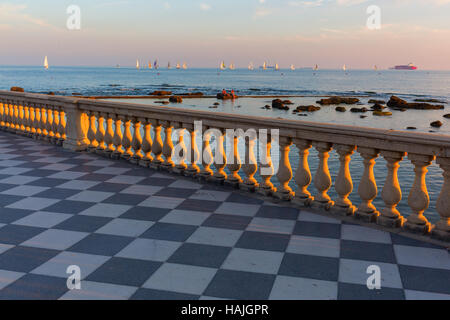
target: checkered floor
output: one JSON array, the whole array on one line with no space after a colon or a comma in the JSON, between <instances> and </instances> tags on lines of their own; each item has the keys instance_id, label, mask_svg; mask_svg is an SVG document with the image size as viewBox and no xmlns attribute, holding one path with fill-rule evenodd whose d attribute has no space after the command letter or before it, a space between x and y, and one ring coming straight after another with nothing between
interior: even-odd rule
<instances>
[{"instance_id":1,"label":"checkered floor","mask_svg":"<svg viewBox=\"0 0 450 320\"><path fill-rule=\"evenodd\" d=\"M417 241L320 216L301 210L276 205L220 187L195 183L190 180L133 166L125 162L108 160L92 154L70 152L54 146L7 133L0 133L0 299L303 299L450 299L450 258L447 250ZM366 283L369 276L366 272L370 264L381 267L382 290L368 290ZM74 264L81 268L81 290L68 290L66 268Z\"/></svg>"}]
</instances>

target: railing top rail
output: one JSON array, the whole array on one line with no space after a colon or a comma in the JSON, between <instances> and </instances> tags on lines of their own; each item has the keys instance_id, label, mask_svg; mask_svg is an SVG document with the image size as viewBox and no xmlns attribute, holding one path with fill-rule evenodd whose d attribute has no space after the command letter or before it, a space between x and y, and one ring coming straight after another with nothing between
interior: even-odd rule
<instances>
[{"instance_id":1,"label":"railing top rail","mask_svg":"<svg viewBox=\"0 0 450 320\"><path fill-rule=\"evenodd\" d=\"M185 124L192 124L198 120L202 120L203 125L216 128L231 129L240 128L245 129L249 128L262 129L280 129L280 136L310 140L362 146L378 149L407 152L421 154L437 155L443 157L450 157L450 136L441 134L429 133L411 132L346 125L311 122L299 120L281 119L247 115L195 110L190 110L172 107L165 107L124 102L95 100L73 97L53 96L38 94L0 91L0 98L11 99L31 100L32 102L52 104L59 103L68 106L72 105L82 110L130 116L135 117L178 122Z\"/></svg>"}]
</instances>

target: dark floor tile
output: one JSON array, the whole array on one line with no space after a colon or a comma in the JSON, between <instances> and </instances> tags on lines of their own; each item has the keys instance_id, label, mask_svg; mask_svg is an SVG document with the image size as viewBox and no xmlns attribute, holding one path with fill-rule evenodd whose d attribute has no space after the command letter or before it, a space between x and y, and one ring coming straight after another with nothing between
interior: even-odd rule
<instances>
[{"instance_id":1,"label":"dark floor tile","mask_svg":"<svg viewBox=\"0 0 450 320\"><path fill-rule=\"evenodd\" d=\"M92 234L80 241L67 250L70 251L91 254L109 256L113 256L123 249L127 245L135 239L133 238L120 236L108 235L96 234Z\"/></svg>"},{"instance_id":2,"label":"dark floor tile","mask_svg":"<svg viewBox=\"0 0 450 320\"><path fill-rule=\"evenodd\" d=\"M399 265L399 269L404 289L429 292L439 293L446 294L450 294L450 270L428 268L402 265Z\"/></svg>"},{"instance_id":3,"label":"dark floor tile","mask_svg":"<svg viewBox=\"0 0 450 320\"><path fill-rule=\"evenodd\" d=\"M256 215L257 217L270 218L277 219L298 220L299 210L294 208L286 208L275 206L261 206Z\"/></svg>"},{"instance_id":4,"label":"dark floor tile","mask_svg":"<svg viewBox=\"0 0 450 320\"><path fill-rule=\"evenodd\" d=\"M338 299L341 300L404 300L405 298L404 292L402 289L386 288L382 288L379 290L369 290L367 286L355 284L339 283L338 286Z\"/></svg>"},{"instance_id":5,"label":"dark floor tile","mask_svg":"<svg viewBox=\"0 0 450 320\"><path fill-rule=\"evenodd\" d=\"M47 229L34 227L15 225L6 225L0 229L0 243L4 244L17 245L21 244L21 243L30 239L46 230Z\"/></svg>"},{"instance_id":6,"label":"dark floor tile","mask_svg":"<svg viewBox=\"0 0 450 320\"><path fill-rule=\"evenodd\" d=\"M331 238L336 239L340 239L341 235L341 224L325 223L314 222L302 221L297 221L293 231L294 236L295 235L309 236L316 237Z\"/></svg>"},{"instance_id":7,"label":"dark floor tile","mask_svg":"<svg viewBox=\"0 0 450 320\"><path fill-rule=\"evenodd\" d=\"M275 279L274 275L261 274L255 273L227 270L219 270L209 285L204 293L205 296L209 296L237 300L267 300L269 296Z\"/></svg>"},{"instance_id":8,"label":"dark floor tile","mask_svg":"<svg viewBox=\"0 0 450 320\"><path fill-rule=\"evenodd\" d=\"M43 178L36 180L29 183L27 185L37 186L48 187L49 187L53 188L68 182L67 181L67 180L62 179L46 178Z\"/></svg>"},{"instance_id":9,"label":"dark floor tile","mask_svg":"<svg viewBox=\"0 0 450 320\"><path fill-rule=\"evenodd\" d=\"M95 205L95 203L76 201L64 200L44 209L44 211L50 212L63 213L73 214L77 214Z\"/></svg>"},{"instance_id":10,"label":"dark floor tile","mask_svg":"<svg viewBox=\"0 0 450 320\"><path fill-rule=\"evenodd\" d=\"M109 260L86 278L87 281L93 281L97 282L139 287L144 284L153 273L161 266L160 262L147 261L121 258L113 258Z\"/></svg>"},{"instance_id":11,"label":"dark floor tile","mask_svg":"<svg viewBox=\"0 0 450 320\"><path fill-rule=\"evenodd\" d=\"M132 208L122 215L121 214L120 218L125 219L129 219L145 221L151 221L155 222L158 221L168 214L171 210L171 209L156 208L146 207L141 207L137 206Z\"/></svg>"},{"instance_id":12,"label":"dark floor tile","mask_svg":"<svg viewBox=\"0 0 450 320\"><path fill-rule=\"evenodd\" d=\"M359 241L341 240L340 257L348 259L361 260L382 262L391 263L396 263L395 255L391 244L386 244L365 242Z\"/></svg>"},{"instance_id":13,"label":"dark floor tile","mask_svg":"<svg viewBox=\"0 0 450 320\"><path fill-rule=\"evenodd\" d=\"M95 166L79 165L77 166L76 166L67 170L68 171L74 172L91 173L96 171L99 170L99 167Z\"/></svg>"},{"instance_id":14,"label":"dark floor tile","mask_svg":"<svg viewBox=\"0 0 450 320\"><path fill-rule=\"evenodd\" d=\"M278 274L286 276L306 278L331 281L337 281L339 273L339 259L337 258L324 257L305 255L286 253L281 264Z\"/></svg>"},{"instance_id":15,"label":"dark floor tile","mask_svg":"<svg viewBox=\"0 0 450 320\"><path fill-rule=\"evenodd\" d=\"M28 210L18 209L0 208L0 223L2 223L7 224L12 223L20 219L33 213L35 211Z\"/></svg>"},{"instance_id":16,"label":"dark floor tile","mask_svg":"<svg viewBox=\"0 0 450 320\"><path fill-rule=\"evenodd\" d=\"M139 182L138 185L142 185L161 186L167 186L171 184L175 181L174 179L156 178L150 177Z\"/></svg>"},{"instance_id":17,"label":"dark floor tile","mask_svg":"<svg viewBox=\"0 0 450 320\"><path fill-rule=\"evenodd\" d=\"M156 223L148 230L139 237L143 238L154 239L174 241L183 242L187 240L198 227L192 226L175 224L167 223Z\"/></svg>"},{"instance_id":18,"label":"dark floor tile","mask_svg":"<svg viewBox=\"0 0 450 320\"><path fill-rule=\"evenodd\" d=\"M78 178L78 180L89 181L101 181L103 182L111 179L115 176L114 175L104 174L99 174L91 173Z\"/></svg>"},{"instance_id":19,"label":"dark floor tile","mask_svg":"<svg viewBox=\"0 0 450 320\"><path fill-rule=\"evenodd\" d=\"M53 227L55 229L83 232L90 232L90 233L94 232L113 220L112 218L101 217L91 216L75 215L68 219Z\"/></svg>"},{"instance_id":20,"label":"dark floor tile","mask_svg":"<svg viewBox=\"0 0 450 320\"><path fill-rule=\"evenodd\" d=\"M193 189L174 188L166 187L154 195L157 196L167 197L182 198L188 198L198 191Z\"/></svg>"},{"instance_id":21,"label":"dark floor tile","mask_svg":"<svg viewBox=\"0 0 450 320\"><path fill-rule=\"evenodd\" d=\"M41 169L37 169L29 171L25 174L27 174L27 176L38 177L47 177L51 175L55 174L55 171L51 170Z\"/></svg>"},{"instance_id":22,"label":"dark floor tile","mask_svg":"<svg viewBox=\"0 0 450 320\"><path fill-rule=\"evenodd\" d=\"M235 247L242 248L260 250L284 252L286 249L290 240L290 236L286 234L281 234L258 232L253 232L247 231L242 234Z\"/></svg>"},{"instance_id":23,"label":"dark floor tile","mask_svg":"<svg viewBox=\"0 0 450 320\"><path fill-rule=\"evenodd\" d=\"M130 170L123 174L130 176L146 177L150 177L154 174L153 173L151 170L143 168L128 167Z\"/></svg>"},{"instance_id":24,"label":"dark floor tile","mask_svg":"<svg viewBox=\"0 0 450 320\"><path fill-rule=\"evenodd\" d=\"M63 200L73 196L74 195L79 193L81 191L77 190L64 189L56 188L52 188L50 189L42 192L38 194L34 195L34 197L55 199L62 200Z\"/></svg>"},{"instance_id":25,"label":"dark floor tile","mask_svg":"<svg viewBox=\"0 0 450 320\"><path fill-rule=\"evenodd\" d=\"M251 217L241 216L227 215L217 214L213 214L205 220L202 226L237 230L245 230L251 221L252 219Z\"/></svg>"},{"instance_id":26,"label":"dark floor tile","mask_svg":"<svg viewBox=\"0 0 450 320\"><path fill-rule=\"evenodd\" d=\"M91 188L89 188L89 191L111 192L117 193L129 187L129 185L103 182L99 184L94 186Z\"/></svg>"},{"instance_id":27,"label":"dark floor tile","mask_svg":"<svg viewBox=\"0 0 450 320\"><path fill-rule=\"evenodd\" d=\"M0 256L0 269L18 272L23 272L27 273L33 270L49 260L55 256L61 251L38 248L24 247L19 246L10 249L2 254Z\"/></svg>"},{"instance_id":28,"label":"dark floor tile","mask_svg":"<svg viewBox=\"0 0 450 320\"><path fill-rule=\"evenodd\" d=\"M149 196L140 195L128 194L124 194L118 193L103 201L103 203L115 204L122 205L126 205L135 206L141 203L149 197Z\"/></svg>"},{"instance_id":29,"label":"dark floor tile","mask_svg":"<svg viewBox=\"0 0 450 320\"><path fill-rule=\"evenodd\" d=\"M214 201L200 200L192 199L188 199L184 201L177 207L177 209L182 210L194 211L209 212L214 212L222 203L223 202Z\"/></svg>"},{"instance_id":30,"label":"dark floor tile","mask_svg":"<svg viewBox=\"0 0 450 320\"><path fill-rule=\"evenodd\" d=\"M150 301L157 300L198 300L201 296L180 293L164 291L148 289L142 289L137 290L135 294L129 299L134 300L146 300Z\"/></svg>"},{"instance_id":31,"label":"dark floor tile","mask_svg":"<svg viewBox=\"0 0 450 320\"><path fill-rule=\"evenodd\" d=\"M0 194L0 208L5 207L21 200L27 198L25 197L20 196L8 195ZM16 185L12 185L12 188L17 187Z\"/></svg>"},{"instance_id":32,"label":"dark floor tile","mask_svg":"<svg viewBox=\"0 0 450 320\"><path fill-rule=\"evenodd\" d=\"M402 245L420 247L430 248L439 249L443 249L443 247L437 246L430 243L428 243L410 238L405 237L397 234L391 234L392 244L397 245Z\"/></svg>"},{"instance_id":33,"label":"dark floor tile","mask_svg":"<svg viewBox=\"0 0 450 320\"><path fill-rule=\"evenodd\" d=\"M230 202L248 204L261 204L265 202L262 200L250 197L237 193L232 193L226 200L226 202Z\"/></svg>"},{"instance_id":34,"label":"dark floor tile","mask_svg":"<svg viewBox=\"0 0 450 320\"><path fill-rule=\"evenodd\" d=\"M219 268L222 264L228 255L232 248L226 247L196 244L185 243L169 258L168 262L182 264L200 266L202 267Z\"/></svg>"},{"instance_id":35,"label":"dark floor tile","mask_svg":"<svg viewBox=\"0 0 450 320\"><path fill-rule=\"evenodd\" d=\"M7 184L0 184L0 192L2 192L16 187L15 185ZM0 180L7 178L11 177L8 175L0 175Z\"/></svg>"},{"instance_id":36,"label":"dark floor tile","mask_svg":"<svg viewBox=\"0 0 450 320\"><path fill-rule=\"evenodd\" d=\"M2 290L0 290L0 299L5 300L57 300L68 291L66 279L40 275L27 274Z\"/></svg>"}]
</instances>

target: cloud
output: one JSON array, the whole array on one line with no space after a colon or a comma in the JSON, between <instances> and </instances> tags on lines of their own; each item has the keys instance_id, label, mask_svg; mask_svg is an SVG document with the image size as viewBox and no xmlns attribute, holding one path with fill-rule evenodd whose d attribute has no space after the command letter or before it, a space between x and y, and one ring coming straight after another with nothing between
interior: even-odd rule
<instances>
[{"instance_id":1,"label":"cloud","mask_svg":"<svg viewBox=\"0 0 450 320\"><path fill-rule=\"evenodd\" d=\"M264 17L269 15L272 14L272 10L265 8L260 8L256 10L254 14L255 17Z\"/></svg>"},{"instance_id":2,"label":"cloud","mask_svg":"<svg viewBox=\"0 0 450 320\"><path fill-rule=\"evenodd\" d=\"M212 9L210 8L212 8L210 4L205 3L201 3L200 5L200 9L204 11L208 11Z\"/></svg>"},{"instance_id":3,"label":"cloud","mask_svg":"<svg viewBox=\"0 0 450 320\"><path fill-rule=\"evenodd\" d=\"M34 17L24 12L27 8L27 6L23 4L2 3L4 4L0 4L0 19L3 23L3 29L10 27L14 25L31 25L43 27L48 27L56 29L57 28L48 23L44 20Z\"/></svg>"}]
</instances>

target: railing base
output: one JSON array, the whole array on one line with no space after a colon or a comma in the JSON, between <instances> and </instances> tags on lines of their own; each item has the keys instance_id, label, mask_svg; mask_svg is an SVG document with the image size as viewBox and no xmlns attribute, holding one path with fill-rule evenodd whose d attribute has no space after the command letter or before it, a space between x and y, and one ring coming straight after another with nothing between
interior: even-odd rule
<instances>
[{"instance_id":1,"label":"railing base","mask_svg":"<svg viewBox=\"0 0 450 320\"><path fill-rule=\"evenodd\" d=\"M434 228L431 232L431 236L432 238L446 242L450 242L450 232L441 230Z\"/></svg>"},{"instance_id":2,"label":"railing base","mask_svg":"<svg viewBox=\"0 0 450 320\"><path fill-rule=\"evenodd\" d=\"M251 184L240 183L239 188L242 190L253 193L255 192L258 186L254 184L250 185Z\"/></svg>"},{"instance_id":3,"label":"railing base","mask_svg":"<svg viewBox=\"0 0 450 320\"><path fill-rule=\"evenodd\" d=\"M300 206L307 207L311 207L311 205L314 200L314 198L312 197L294 197L292 201L293 204Z\"/></svg>"},{"instance_id":4,"label":"railing base","mask_svg":"<svg viewBox=\"0 0 450 320\"><path fill-rule=\"evenodd\" d=\"M239 189L239 187L242 182L241 182L237 180L225 180L224 183L225 186L235 189Z\"/></svg>"},{"instance_id":5,"label":"railing base","mask_svg":"<svg viewBox=\"0 0 450 320\"><path fill-rule=\"evenodd\" d=\"M432 224L428 223L421 225L409 223L407 219L402 228L409 232L417 234L425 235L430 233L431 229L431 225Z\"/></svg>"},{"instance_id":6,"label":"railing base","mask_svg":"<svg viewBox=\"0 0 450 320\"><path fill-rule=\"evenodd\" d=\"M328 211L334 206L334 202L332 201L324 202L316 201L316 200L311 203L311 207L316 209L320 209Z\"/></svg>"},{"instance_id":7,"label":"railing base","mask_svg":"<svg viewBox=\"0 0 450 320\"><path fill-rule=\"evenodd\" d=\"M272 188L268 188L260 187L257 189L257 193L266 197L275 197L276 190Z\"/></svg>"},{"instance_id":8,"label":"railing base","mask_svg":"<svg viewBox=\"0 0 450 320\"><path fill-rule=\"evenodd\" d=\"M399 228L403 226L404 222L404 221L403 217L394 217L392 218L383 216L379 216L377 219L377 224L385 227L394 228Z\"/></svg>"},{"instance_id":9,"label":"railing base","mask_svg":"<svg viewBox=\"0 0 450 320\"><path fill-rule=\"evenodd\" d=\"M334 205L336 206L330 208L330 212L337 215L342 216L353 216L355 213L357 209L355 206L342 207L337 205Z\"/></svg>"},{"instance_id":10,"label":"railing base","mask_svg":"<svg viewBox=\"0 0 450 320\"><path fill-rule=\"evenodd\" d=\"M355 218L364 222L368 222L373 223L371 222L376 222L380 214L378 211L368 212L356 211L355 216Z\"/></svg>"}]
</instances>

